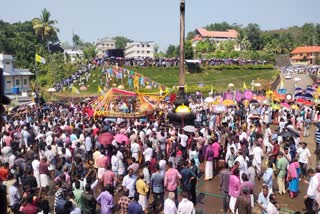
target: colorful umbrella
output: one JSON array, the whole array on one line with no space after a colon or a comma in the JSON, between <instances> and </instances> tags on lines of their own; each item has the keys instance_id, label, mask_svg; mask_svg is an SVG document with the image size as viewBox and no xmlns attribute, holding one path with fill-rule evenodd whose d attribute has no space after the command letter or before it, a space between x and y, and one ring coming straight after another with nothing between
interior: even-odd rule
<instances>
[{"instance_id":1,"label":"colorful umbrella","mask_svg":"<svg viewBox=\"0 0 320 214\"><path fill-rule=\"evenodd\" d=\"M303 98L298 98L298 100L297 98L295 102L297 103L304 104L306 100L302 99Z\"/></svg>"},{"instance_id":2,"label":"colorful umbrella","mask_svg":"<svg viewBox=\"0 0 320 214\"><path fill-rule=\"evenodd\" d=\"M221 104L217 105L215 105L214 108L214 112L219 113L225 112L227 109L225 105Z\"/></svg>"},{"instance_id":3,"label":"colorful umbrella","mask_svg":"<svg viewBox=\"0 0 320 214\"><path fill-rule=\"evenodd\" d=\"M210 103L214 102L214 98L212 97L209 97L205 98L204 102L209 103Z\"/></svg>"},{"instance_id":4,"label":"colorful umbrella","mask_svg":"<svg viewBox=\"0 0 320 214\"><path fill-rule=\"evenodd\" d=\"M299 106L295 104L294 104L290 106L290 108L295 110L299 110Z\"/></svg>"},{"instance_id":5,"label":"colorful umbrella","mask_svg":"<svg viewBox=\"0 0 320 214\"><path fill-rule=\"evenodd\" d=\"M114 136L110 133L106 132L101 134L98 136L98 142L103 145L105 146L112 143L112 142L114 138Z\"/></svg>"},{"instance_id":6,"label":"colorful umbrella","mask_svg":"<svg viewBox=\"0 0 320 214\"><path fill-rule=\"evenodd\" d=\"M284 102L285 103L281 103L280 106L286 108L288 108L289 110L290 106L288 103Z\"/></svg>"},{"instance_id":7,"label":"colorful umbrella","mask_svg":"<svg viewBox=\"0 0 320 214\"><path fill-rule=\"evenodd\" d=\"M252 104L259 104L259 102L257 100L253 99L252 100L251 99L249 103Z\"/></svg>"},{"instance_id":8,"label":"colorful umbrella","mask_svg":"<svg viewBox=\"0 0 320 214\"><path fill-rule=\"evenodd\" d=\"M223 101L222 104L226 106L230 106L235 105L235 102L233 100L227 99Z\"/></svg>"},{"instance_id":9,"label":"colorful umbrella","mask_svg":"<svg viewBox=\"0 0 320 214\"><path fill-rule=\"evenodd\" d=\"M279 104L272 104L271 108L272 106L272 109L276 110L280 110L281 109Z\"/></svg>"},{"instance_id":10,"label":"colorful umbrella","mask_svg":"<svg viewBox=\"0 0 320 214\"><path fill-rule=\"evenodd\" d=\"M122 134L116 134L114 138L115 138L115 140L119 143L126 142L124 143L129 144L129 139L126 135Z\"/></svg>"},{"instance_id":11,"label":"colorful umbrella","mask_svg":"<svg viewBox=\"0 0 320 214\"><path fill-rule=\"evenodd\" d=\"M193 126L190 125L186 126L182 129L187 132L192 133L196 132L196 128Z\"/></svg>"}]
</instances>

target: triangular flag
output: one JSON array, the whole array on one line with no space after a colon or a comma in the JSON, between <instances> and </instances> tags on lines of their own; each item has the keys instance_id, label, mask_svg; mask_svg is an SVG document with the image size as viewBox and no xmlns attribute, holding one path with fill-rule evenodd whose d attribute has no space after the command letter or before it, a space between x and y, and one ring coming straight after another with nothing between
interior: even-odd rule
<instances>
[{"instance_id":1,"label":"triangular flag","mask_svg":"<svg viewBox=\"0 0 320 214\"><path fill-rule=\"evenodd\" d=\"M245 81L243 83L243 90L247 89L247 87Z\"/></svg>"},{"instance_id":2,"label":"triangular flag","mask_svg":"<svg viewBox=\"0 0 320 214\"><path fill-rule=\"evenodd\" d=\"M80 91L74 86L72 86L72 93L80 94Z\"/></svg>"},{"instance_id":3,"label":"triangular flag","mask_svg":"<svg viewBox=\"0 0 320 214\"><path fill-rule=\"evenodd\" d=\"M102 93L103 95L104 92L100 86L98 84L98 93Z\"/></svg>"},{"instance_id":4,"label":"triangular flag","mask_svg":"<svg viewBox=\"0 0 320 214\"><path fill-rule=\"evenodd\" d=\"M284 87L284 82L282 78L280 84L280 89L283 89Z\"/></svg>"},{"instance_id":5,"label":"triangular flag","mask_svg":"<svg viewBox=\"0 0 320 214\"><path fill-rule=\"evenodd\" d=\"M37 54L35 54L35 61L38 62L43 63L41 64L46 64L46 59Z\"/></svg>"}]
</instances>

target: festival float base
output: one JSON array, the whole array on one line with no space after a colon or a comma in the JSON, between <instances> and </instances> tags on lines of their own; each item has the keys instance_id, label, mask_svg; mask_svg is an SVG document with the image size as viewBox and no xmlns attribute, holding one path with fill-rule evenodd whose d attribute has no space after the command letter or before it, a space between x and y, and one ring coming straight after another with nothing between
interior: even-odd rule
<instances>
[{"instance_id":1,"label":"festival float base","mask_svg":"<svg viewBox=\"0 0 320 214\"><path fill-rule=\"evenodd\" d=\"M115 88L111 88L107 93L99 97L91 103L94 110L94 117L96 118L100 117L109 118L127 118L131 119L138 118L148 117L154 113L156 109L157 104L161 101L163 97L154 95L153 96L146 94L133 92L119 89Z\"/></svg>"}]
</instances>

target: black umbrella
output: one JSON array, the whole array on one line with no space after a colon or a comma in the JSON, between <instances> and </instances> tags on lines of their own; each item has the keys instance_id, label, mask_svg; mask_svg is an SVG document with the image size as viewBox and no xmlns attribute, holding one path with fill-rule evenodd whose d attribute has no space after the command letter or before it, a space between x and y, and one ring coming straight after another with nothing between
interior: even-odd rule
<instances>
[{"instance_id":1,"label":"black umbrella","mask_svg":"<svg viewBox=\"0 0 320 214\"><path fill-rule=\"evenodd\" d=\"M294 133L293 135L293 133L289 131L284 131L286 132L282 132L280 135L284 138L289 138L293 137L294 139L295 135Z\"/></svg>"},{"instance_id":2,"label":"black umbrella","mask_svg":"<svg viewBox=\"0 0 320 214\"><path fill-rule=\"evenodd\" d=\"M290 127L286 127L287 131L291 133L294 137L300 137L300 136L299 132L295 129L289 126Z\"/></svg>"}]
</instances>

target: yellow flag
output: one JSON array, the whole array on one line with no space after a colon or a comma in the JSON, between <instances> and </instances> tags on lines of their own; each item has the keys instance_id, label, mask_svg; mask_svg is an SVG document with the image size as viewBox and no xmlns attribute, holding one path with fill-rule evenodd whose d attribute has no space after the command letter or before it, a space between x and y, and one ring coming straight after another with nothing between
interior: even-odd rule
<instances>
[{"instance_id":1,"label":"yellow flag","mask_svg":"<svg viewBox=\"0 0 320 214\"><path fill-rule=\"evenodd\" d=\"M243 83L243 90L247 89L247 87L245 81Z\"/></svg>"},{"instance_id":2,"label":"yellow flag","mask_svg":"<svg viewBox=\"0 0 320 214\"><path fill-rule=\"evenodd\" d=\"M134 87L135 88L139 88L139 77L136 75L135 75L133 83Z\"/></svg>"},{"instance_id":3,"label":"yellow flag","mask_svg":"<svg viewBox=\"0 0 320 214\"><path fill-rule=\"evenodd\" d=\"M72 86L72 93L80 94L80 91L74 86Z\"/></svg>"},{"instance_id":4,"label":"yellow flag","mask_svg":"<svg viewBox=\"0 0 320 214\"><path fill-rule=\"evenodd\" d=\"M184 87L185 89L186 94L188 90L187 91L188 87L186 83Z\"/></svg>"},{"instance_id":5,"label":"yellow flag","mask_svg":"<svg viewBox=\"0 0 320 214\"><path fill-rule=\"evenodd\" d=\"M283 89L284 87L284 82L282 78L280 84L280 89Z\"/></svg>"},{"instance_id":6,"label":"yellow flag","mask_svg":"<svg viewBox=\"0 0 320 214\"><path fill-rule=\"evenodd\" d=\"M37 54L35 54L35 61L43 64L46 64L46 59Z\"/></svg>"},{"instance_id":7,"label":"yellow flag","mask_svg":"<svg viewBox=\"0 0 320 214\"><path fill-rule=\"evenodd\" d=\"M103 93L103 92L102 88L98 85L98 93Z\"/></svg>"}]
</instances>

